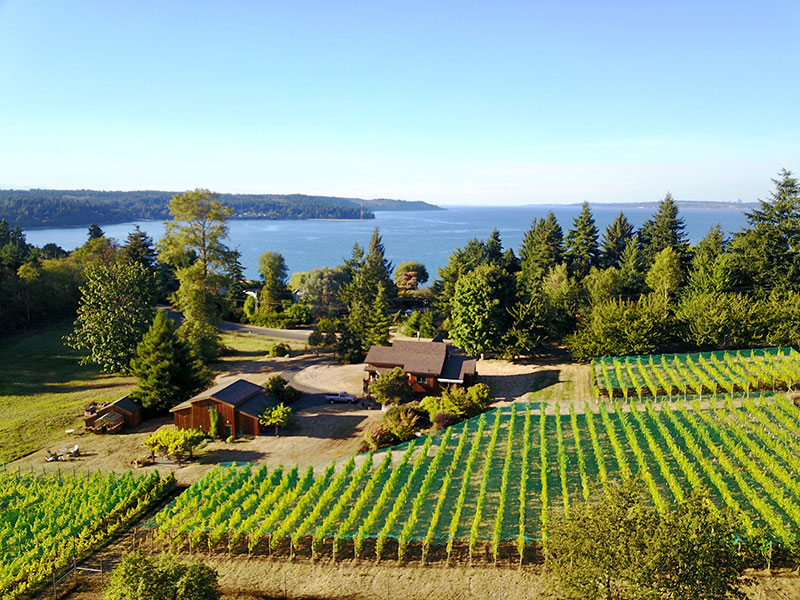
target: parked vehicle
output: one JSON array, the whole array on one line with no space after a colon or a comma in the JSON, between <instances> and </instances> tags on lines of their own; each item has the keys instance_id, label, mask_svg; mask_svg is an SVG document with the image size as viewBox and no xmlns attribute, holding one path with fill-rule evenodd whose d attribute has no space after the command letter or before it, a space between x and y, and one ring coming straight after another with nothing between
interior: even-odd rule
<instances>
[{"instance_id":1,"label":"parked vehicle","mask_svg":"<svg viewBox=\"0 0 800 600\"><path fill-rule=\"evenodd\" d=\"M352 404L356 402L356 397L353 395L343 391L338 394L326 394L325 398L332 404L339 403L347 403Z\"/></svg>"}]
</instances>

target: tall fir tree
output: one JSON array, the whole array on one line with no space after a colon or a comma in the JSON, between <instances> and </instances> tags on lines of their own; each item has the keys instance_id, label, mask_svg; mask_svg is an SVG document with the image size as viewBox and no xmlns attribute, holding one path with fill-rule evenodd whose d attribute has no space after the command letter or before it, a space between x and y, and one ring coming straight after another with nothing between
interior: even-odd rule
<instances>
[{"instance_id":1,"label":"tall fir tree","mask_svg":"<svg viewBox=\"0 0 800 600\"><path fill-rule=\"evenodd\" d=\"M380 285L376 296L370 307L364 334L362 348L366 353L372 345L387 345L389 340L389 330L391 322L384 286Z\"/></svg>"},{"instance_id":2,"label":"tall fir tree","mask_svg":"<svg viewBox=\"0 0 800 600\"><path fill-rule=\"evenodd\" d=\"M566 239L565 258L568 264L570 273L582 280L588 273L592 266L597 266L599 253L598 246L598 232L588 202L583 202L581 214L573 220L573 228L569 230Z\"/></svg>"},{"instance_id":3,"label":"tall fir tree","mask_svg":"<svg viewBox=\"0 0 800 600\"><path fill-rule=\"evenodd\" d=\"M155 270L156 255L153 238L140 229L139 225L135 225L133 231L129 232L126 242L122 247L120 251L121 257L125 260L138 263L150 270Z\"/></svg>"},{"instance_id":4,"label":"tall fir tree","mask_svg":"<svg viewBox=\"0 0 800 600\"><path fill-rule=\"evenodd\" d=\"M735 279L730 258L726 253L727 241L719 223L709 230L704 238L695 246L688 279L688 287L691 292L721 292L730 287Z\"/></svg>"},{"instance_id":5,"label":"tall fir tree","mask_svg":"<svg viewBox=\"0 0 800 600\"><path fill-rule=\"evenodd\" d=\"M149 329L137 347L137 357L131 361L130 371L137 379L138 386L131 395L146 408L154 412L163 412L184 401L210 384L213 378L211 371L200 360L194 356L187 342L183 341L177 334L177 327L164 311L159 311Z\"/></svg>"},{"instance_id":6,"label":"tall fir tree","mask_svg":"<svg viewBox=\"0 0 800 600\"><path fill-rule=\"evenodd\" d=\"M551 210L544 219L534 218L522 241L520 251L520 270L518 276L521 288L526 290L528 294L534 294L538 290L545 275L563 260L563 232Z\"/></svg>"},{"instance_id":7,"label":"tall fir tree","mask_svg":"<svg viewBox=\"0 0 800 600\"><path fill-rule=\"evenodd\" d=\"M486 242L486 261L496 264L501 265L503 260L503 249L500 234L497 228L494 228Z\"/></svg>"},{"instance_id":8,"label":"tall fir tree","mask_svg":"<svg viewBox=\"0 0 800 600\"><path fill-rule=\"evenodd\" d=\"M622 291L625 295L632 296L640 294L643 290L645 277L645 262L638 238L635 234L625 247L620 258L619 265L619 273Z\"/></svg>"},{"instance_id":9,"label":"tall fir tree","mask_svg":"<svg viewBox=\"0 0 800 600\"><path fill-rule=\"evenodd\" d=\"M600 254L601 258L600 262L603 268L618 266L625 248L632 238L634 229L623 212L620 212L610 224L605 229L600 249Z\"/></svg>"},{"instance_id":10,"label":"tall fir tree","mask_svg":"<svg viewBox=\"0 0 800 600\"><path fill-rule=\"evenodd\" d=\"M689 259L687 238L685 232L685 223L679 216L678 207L671 194L667 193L665 197L659 202L657 210L653 218L646 221L639 232L644 258L647 264L651 265L656 255L666 248L671 247L675 250L684 268L686 267Z\"/></svg>"},{"instance_id":11,"label":"tall fir tree","mask_svg":"<svg viewBox=\"0 0 800 600\"><path fill-rule=\"evenodd\" d=\"M739 284L748 287L761 288L765 292L769 289L800 290L800 182L788 171L783 169L777 179L772 179L775 188L766 200L760 200L759 208L748 213L747 217L750 227L737 234L734 238L731 247L737 266L737 271L742 274Z\"/></svg>"}]
</instances>

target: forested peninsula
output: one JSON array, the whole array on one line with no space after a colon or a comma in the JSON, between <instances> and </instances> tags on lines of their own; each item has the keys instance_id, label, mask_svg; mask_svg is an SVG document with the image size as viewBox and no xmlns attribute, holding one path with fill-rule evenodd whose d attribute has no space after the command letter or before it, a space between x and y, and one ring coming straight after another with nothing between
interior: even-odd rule
<instances>
[{"instance_id":1,"label":"forested peninsula","mask_svg":"<svg viewBox=\"0 0 800 600\"><path fill-rule=\"evenodd\" d=\"M110 224L141 220L162 220L169 217L168 202L177 193L166 191L133 191L57 190L32 189L28 190L0 190L0 219L5 219L10 225L25 228L87 226L92 223ZM219 200L234 210L231 218L290 219L375 219L374 211L423 210L439 210L439 207L420 201L411 202L402 200L345 198L296 194L287 195L267 194L219 194Z\"/></svg>"}]
</instances>

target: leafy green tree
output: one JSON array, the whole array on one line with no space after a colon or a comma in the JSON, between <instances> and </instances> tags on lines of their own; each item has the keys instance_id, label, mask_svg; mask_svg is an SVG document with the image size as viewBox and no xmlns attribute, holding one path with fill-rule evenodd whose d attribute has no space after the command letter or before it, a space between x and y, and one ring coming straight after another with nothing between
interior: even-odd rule
<instances>
[{"instance_id":1,"label":"leafy green tree","mask_svg":"<svg viewBox=\"0 0 800 600\"><path fill-rule=\"evenodd\" d=\"M153 558L138 550L124 555L110 576L108 585L103 596L104 600L221 600L222 594L218 585L218 576L215 570L201 563L183 563L175 555L163 554Z\"/></svg>"},{"instance_id":2,"label":"leafy green tree","mask_svg":"<svg viewBox=\"0 0 800 600\"><path fill-rule=\"evenodd\" d=\"M600 270L593 266L583 281L583 285L589 294L592 305L619 296L623 291L623 281L619 270L613 266Z\"/></svg>"},{"instance_id":3,"label":"leafy green tree","mask_svg":"<svg viewBox=\"0 0 800 600\"><path fill-rule=\"evenodd\" d=\"M771 292L768 297L760 303L761 318L759 320L764 336L764 341L769 345L792 346L796 347L800 346L800 292L782 290L778 289ZM747 342L753 344L753 337Z\"/></svg>"},{"instance_id":4,"label":"leafy green tree","mask_svg":"<svg viewBox=\"0 0 800 600\"><path fill-rule=\"evenodd\" d=\"M548 212L547 216L543 219L534 218L529 229L524 236L520 250L521 269L519 274L520 288L532 293L540 287L542 280L549 271L562 262L564 253L563 240L563 232L552 212Z\"/></svg>"},{"instance_id":5,"label":"leafy green tree","mask_svg":"<svg viewBox=\"0 0 800 600\"><path fill-rule=\"evenodd\" d=\"M425 265L419 262L412 261L401 262L394 271L394 281L397 288L402 291L415 290L428 281L429 275Z\"/></svg>"},{"instance_id":6,"label":"leafy green tree","mask_svg":"<svg viewBox=\"0 0 800 600\"><path fill-rule=\"evenodd\" d=\"M573 330L576 323L576 316L579 311L581 290L575 279L569 275L566 263L561 263L552 268L545 277L541 285L541 291L547 312L547 324L550 334L554 338L559 339Z\"/></svg>"},{"instance_id":7,"label":"leafy green tree","mask_svg":"<svg viewBox=\"0 0 800 600\"><path fill-rule=\"evenodd\" d=\"M468 388L456 387L452 386L442 390L441 396L429 396L424 398L422 402L422 408L427 411L432 422L438 413L446 413L461 419L468 419L486 411L494 400L491 390L485 383L478 383Z\"/></svg>"},{"instance_id":8,"label":"leafy green tree","mask_svg":"<svg viewBox=\"0 0 800 600\"><path fill-rule=\"evenodd\" d=\"M280 285L285 286L288 272L285 260L281 253L273 251L266 251L259 256L258 263L258 269L263 279L267 279L270 274L274 280Z\"/></svg>"},{"instance_id":9,"label":"leafy green tree","mask_svg":"<svg viewBox=\"0 0 800 600\"><path fill-rule=\"evenodd\" d=\"M680 302L676 311L676 318L680 326L679 330L684 341L701 348L716 347L747 347L762 338L762 314L761 305L746 295L720 292L695 292L684 295Z\"/></svg>"},{"instance_id":10,"label":"leafy green tree","mask_svg":"<svg viewBox=\"0 0 800 600\"><path fill-rule=\"evenodd\" d=\"M292 417L292 409L284 405L282 401L278 404L264 409L259 416L259 423L264 427L275 426L275 435L279 437L279 427L286 427L290 424Z\"/></svg>"},{"instance_id":11,"label":"leafy green tree","mask_svg":"<svg viewBox=\"0 0 800 600\"><path fill-rule=\"evenodd\" d=\"M140 264L149 270L154 270L156 261L156 254L152 238L145 232L140 229L139 225L135 225L134 230L129 233L126 242L120 249L120 254L122 259L130 262L135 262Z\"/></svg>"},{"instance_id":12,"label":"leafy green tree","mask_svg":"<svg viewBox=\"0 0 800 600\"><path fill-rule=\"evenodd\" d=\"M191 457L195 448L205 439L205 435L200 429L181 429L169 427L160 429L156 431L143 441L143 445L151 450L152 455L157 455L174 456L181 467L181 458L187 455Z\"/></svg>"},{"instance_id":13,"label":"leafy green tree","mask_svg":"<svg viewBox=\"0 0 800 600\"><path fill-rule=\"evenodd\" d=\"M413 391L409 383L408 376L401 367L395 367L385 372L372 381L369 387L369 391L376 401L382 404L397 404L409 401L413 396Z\"/></svg>"},{"instance_id":14,"label":"leafy green tree","mask_svg":"<svg viewBox=\"0 0 800 600\"><path fill-rule=\"evenodd\" d=\"M585 362L600 356L614 356L652 353L665 342L671 330L671 321L662 297L652 294L640 297L637 301L618 299L610 300L594 305L588 318L584 320L576 333L566 339L566 343L575 359Z\"/></svg>"},{"instance_id":15,"label":"leafy green tree","mask_svg":"<svg viewBox=\"0 0 800 600\"><path fill-rule=\"evenodd\" d=\"M610 224L605 229L600 248L600 264L605 268L619 266L624 251L626 247L633 239L633 227L621 211Z\"/></svg>"},{"instance_id":16,"label":"leafy green tree","mask_svg":"<svg viewBox=\"0 0 800 600\"><path fill-rule=\"evenodd\" d=\"M671 194L667 192L666 197L659 202L656 214L643 225L639 233L640 241L646 263L650 265L655 259L656 255L668 247L672 247L677 254L683 267L688 259L688 245L685 232L685 225L683 219L678 216L678 208Z\"/></svg>"},{"instance_id":17,"label":"leafy green tree","mask_svg":"<svg viewBox=\"0 0 800 600\"><path fill-rule=\"evenodd\" d=\"M479 354L502 349L502 342L509 326L510 318L508 310L513 304L516 294L514 277L509 275L501 268L493 264L484 264L470 273L463 275L457 283L452 301L450 334L454 342L470 354Z\"/></svg>"},{"instance_id":18,"label":"leafy green tree","mask_svg":"<svg viewBox=\"0 0 800 600\"><path fill-rule=\"evenodd\" d=\"M653 263L647 274L645 281L650 289L663 296L665 302L669 301L670 297L676 294L682 282L682 274L680 262L677 253L672 246L668 246L657 254Z\"/></svg>"},{"instance_id":19,"label":"leafy green tree","mask_svg":"<svg viewBox=\"0 0 800 600\"><path fill-rule=\"evenodd\" d=\"M509 325L503 337L502 345L504 355L512 359L522 356L533 355L548 337L547 320L549 316L541 293L526 300L524 299L518 301L508 309L509 319Z\"/></svg>"},{"instance_id":20,"label":"leafy green tree","mask_svg":"<svg viewBox=\"0 0 800 600\"><path fill-rule=\"evenodd\" d=\"M189 341L203 359L207 361L217 357L221 351L221 345L216 327L221 311L220 290L226 282L225 273L229 271L232 255L230 250L223 242L228 233L227 220L233 211L217 200L218 195L202 189L196 190L173 196L168 206L173 220L165 221L165 234L159 243L160 259L177 267L176 275L180 286L173 299L185 316L181 328L181 335Z\"/></svg>"},{"instance_id":21,"label":"leafy green tree","mask_svg":"<svg viewBox=\"0 0 800 600\"><path fill-rule=\"evenodd\" d=\"M349 273L345 266L340 265L334 268L324 267L306 272L297 272L293 274L288 284L288 288L297 293L300 302L310 307L315 314L323 314L332 309L338 309L341 305L338 298L338 293L341 287L349 282Z\"/></svg>"},{"instance_id":22,"label":"leafy green tree","mask_svg":"<svg viewBox=\"0 0 800 600\"><path fill-rule=\"evenodd\" d=\"M74 348L88 351L88 355L81 362L98 364L104 372L127 372L132 358L136 355L136 348L153 320L153 306L156 296L156 282L154 274L137 263L126 264L122 263L111 267L91 266L85 270L85 284L80 288L81 298L74 330L66 339L67 343Z\"/></svg>"},{"instance_id":23,"label":"leafy green tree","mask_svg":"<svg viewBox=\"0 0 800 600\"><path fill-rule=\"evenodd\" d=\"M167 410L206 388L211 383L213 376L207 367L193 355L190 346L177 335L177 327L172 320L168 318L166 311L158 311L152 324L137 347L137 357L132 360L130 366L130 373L137 378L138 386L131 395L146 408L158 412Z\"/></svg>"},{"instance_id":24,"label":"leafy green tree","mask_svg":"<svg viewBox=\"0 0 800 600\"><path fill-rule=\"evenodd\" d=\"M645 499L639 483L633 479L629 484L609 484L602 502L575 503L568 517L558 517L548 526L545 547L545 563L550 591L555 598L581 600L657 600L721 600L747 597L741 588L749 581L743 576L745 564L736 547L736 521L728 512L716 509L706 494L694 494L675 508L660 515Z\"/></svg>"},{"instance_id":25,"label":"leafy green tree","mask_svg":"<svg viewBox=\"0 0 800 600\"><path fill-rule=\"evenodd\" d=\"M564 255L571 273L581 279L587 275L591 267L597 265L599 253L598 244L598 232L588 202L584 202L582 206L582 213L573 220L573 228L568 231L566 238L566 247Z\"/></svg>"}]
</instances>

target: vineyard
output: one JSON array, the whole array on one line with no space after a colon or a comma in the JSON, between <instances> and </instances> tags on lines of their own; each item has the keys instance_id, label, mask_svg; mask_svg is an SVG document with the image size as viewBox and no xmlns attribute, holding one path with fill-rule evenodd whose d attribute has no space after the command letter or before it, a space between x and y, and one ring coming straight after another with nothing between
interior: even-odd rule
<instances>
[{"instance_id":1,"label":"vineyard","mask_svg":"<svg viewBox=\"0 0 800 600\"><path fill-rule=\"evenodd\" d=\"M637 474L660 512L692 491L707 486L720 506L728 506L738 515L743 539L759 539L759 531L767 532L763 543L794 548L800 523L800 481L793 475L800 470L800 411L787 399L769 394L710 402L711 408L700 410L700 401L652 404L629 403L617 398L599 402L599 411L571 405L567 415L534 402L500 408L453 427L395 448L393 452L363 455L318 473L290 468L215 468L156 516L154 537L164 545L190 552L220 552L285 556L446 561L526 562L539 560L542 537L552 516L602 490L602 483L612 478L625 480Z\"/></svg>"},{"instance_id":2,"label":"vineyard","mask_svg":"<svg viewBox=\"0 0 800 600\"><path fill-rule=\"evenodd\" d=\"M732 394L739 392L790 390L800 383L800 354L792 348L769 348L767 349L710 352L692 354L598 358L592 364L592 383L596 398L636 398L640 400L646 397L672 396Z\"/></svg>"},{"instance_id":3,"label":"vineyard","mask_svg":"<svg viewBox=\"0 0 800 600\"><path fill-rule=\"evenodd\" d=\"M0 472L0 599L11 600L22 597L51 581L53 577L73 565L75 561L92 552L142 514L174 486L174 477L160 478L157 473L136 477L131 472L121 475L109 474L46 476Z\"/></svg>"}]
</instances>

